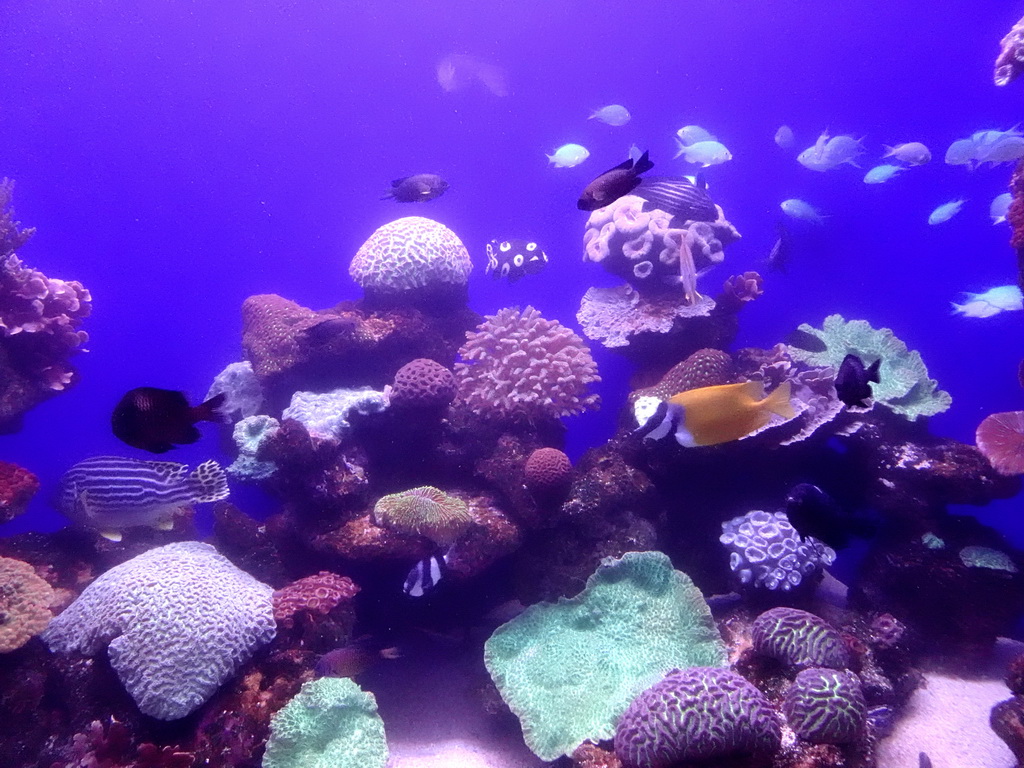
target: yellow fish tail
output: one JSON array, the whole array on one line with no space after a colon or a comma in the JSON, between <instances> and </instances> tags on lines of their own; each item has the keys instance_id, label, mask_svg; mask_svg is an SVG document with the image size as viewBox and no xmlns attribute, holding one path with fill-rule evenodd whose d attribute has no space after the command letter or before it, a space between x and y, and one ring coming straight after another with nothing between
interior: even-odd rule
<instances>
[{"instance_id":1,"label":"yellow fish tail","mask_svg":"<svg viewBox=\"0 0 1024 768\"><path fill-rule=\"evenodd\" d=\"M780 385L765 398L760 404L766 411L773 413L785 419L790 419L795 418L796 413L791 403L791 382L787 380Z\"/></svg>"}]
</instances>

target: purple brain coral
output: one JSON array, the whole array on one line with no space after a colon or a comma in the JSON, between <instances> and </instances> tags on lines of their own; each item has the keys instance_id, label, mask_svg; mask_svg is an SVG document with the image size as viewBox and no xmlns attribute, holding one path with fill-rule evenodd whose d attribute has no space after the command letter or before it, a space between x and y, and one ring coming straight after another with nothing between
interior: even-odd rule
<instances>
[{"instance_id":1,"label":"purple brain coral","mask_svg":"<svg viewBox=\"0 0 1024 768\"><path fill-rule=\"evenodd\" d=\"M414 289L442 286L464 286L473 267L467 249L453 231L441 224L428 218L414 216L397 219L378 228L360 248L349 267L350 276L363 288L388 293L398 293Z\"/></svg>"},{"instance_id":2,"label":"purple brain coral","mask_svg":"<svg viewBox=\"0 0 1024 768\"><path fill-rule=\"evenodd\" d=\"M462 361L455 364L455 374L462 400L475 412L509 417L554 418L577 414L598 406L599 396L587 392L589 385L600 381L596 365L588 348L579 336L558 322L544 319L535 308L529 306L521 312L516 308L506 308L489 317L474 331L467 333L467 341L459 351Z\"/></svg>"}]
</instances>

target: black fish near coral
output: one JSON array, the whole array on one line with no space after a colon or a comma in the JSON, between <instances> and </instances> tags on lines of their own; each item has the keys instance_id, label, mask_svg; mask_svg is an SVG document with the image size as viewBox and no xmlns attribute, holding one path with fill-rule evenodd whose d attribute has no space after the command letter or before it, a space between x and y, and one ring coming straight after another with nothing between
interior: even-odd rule
<instances>
[{"instance_id":1,"label":"black fish near coral","mask_svg":"<svg viewBox=\"0 0 1024 768\"><path fill-rule=\"evenodd\" d=\"M486 247L487 257L486 273L493 273L494 279L507 278L510 283L514 283L526 275L539 273L548 264L548 257L545 251L534 241L518 239L506 240L495 240L489 242Z\"/></svg>"},{"instance_id":2,"label":"black fish near coral","mask_svg":"<svg viewBox=\"0 0 1024 768\"><path fill-rule=\"evenodd\" d=\"M823 340L813 334L807 332L800 329L794 329L786 338L786 343L791 346L813 353L823 352L827 350L827 346Z\"/></svg>"},{"instance_id":3,"label":"black fish near coral","mask_svg":"<svg viewBox=\"0 0 1024 768\"><path fill-rule=\"evenodd\" d=\"M399 202L424 202L435 199L444 193L449 187L448 183L437 174L418 174L398 179L391 182L393 188L380 199L393 199Z\"/></svg>"},{"instance_id":4,"label":"black fish near coral","mask_svg":"<svg viewBox=\"0 0 1024 768\"><path fill-rule=\"evenodd\" d=\"M226 396L222 393L197 406L191 406L182 392L151 387L138 387L125 394L113 411L111 422L114 435L127 444L154 453L164 453L180 445L194 443L200 439L200 432L194 425L200 421L220 422L224 420L218 410L223 404Z\"/></svg>"},{"instance_id":5,"label":"black fish near coral","mask_svg":"<svg viewBox=\"0 0 1024 768\"><path fill-rule=\"evenodd\" d=\"M835 386L839 399L849 407L868 408L867 400L872 397L871 382L879 383L879 370L881 359L877 360L866 368L861 360L856 355L848 354L842 362L835 379Z\"/></svg>"},{"instance_id":6,"label":"black fish near coral","mask_svg":"<svg viewBox=\"0 0 1024 768\"><path fill-rule=\"evenodd\" d=\"M692 181L685 177L661 177L645 177L631 193L648 201L643 207L644 212L657 209L670 214L680 224L686 221L694 221L715 222L719 216L718 210L708 193L704 184Z\"/></svg>"},{"instance_id":7,"label":"black fish near coral","mask_svg":"<svg viewBox=\"0 0 1024 768\"><path fill-rule=\"evenodd\" d=\"M580 210L591 211L610 205L614 201L631 193L641 182L640 174L650 171L654 166L646 151L635 161L631 158L601 174L587 185L578 201L577 206Z\"/></svg>"}]
</instances>

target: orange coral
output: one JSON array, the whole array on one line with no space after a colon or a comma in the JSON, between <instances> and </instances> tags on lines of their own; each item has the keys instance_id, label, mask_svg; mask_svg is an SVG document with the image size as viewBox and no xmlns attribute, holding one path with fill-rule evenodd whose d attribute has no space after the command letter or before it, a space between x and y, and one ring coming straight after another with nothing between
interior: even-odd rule
<instances>
[{"instance_id":1,"label":"orange coral","mask_svg":"<svg viewBox=\"0 0 1024 768\"><path fill-rule=\"evenodd\" d=\"M10 652L23 646L33 637L41 633L46 627L53 615L50 608L55 598L54 590L48 583L37 575L31 565L19 560L8 558L0 558L0 653Z\"/></svg>"}]
</instances>

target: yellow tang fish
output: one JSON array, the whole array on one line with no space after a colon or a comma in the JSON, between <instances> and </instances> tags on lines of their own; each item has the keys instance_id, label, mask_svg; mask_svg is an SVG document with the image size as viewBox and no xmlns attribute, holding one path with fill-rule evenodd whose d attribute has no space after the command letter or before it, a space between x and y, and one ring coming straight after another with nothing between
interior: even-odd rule
<instances>
[{"instance_id":1,"label":"yellow tang fish","mask_svg":"<svg viewBox=\"0 0 1024 768\"><path fill-rule=\"evenodd\" d=\"M788 420L794 418L796 414L790 402L791 392L790 382L784 382L765 398L761 381L748 381L740 383L705 387L681 392L666 400L649 396L638 398L634 405L634 414L645 439L660 439L674 431L677 442L684 447L707 446L741 439L763 428L771 419L773 414Z\"/></svg>"}]
</instances>

